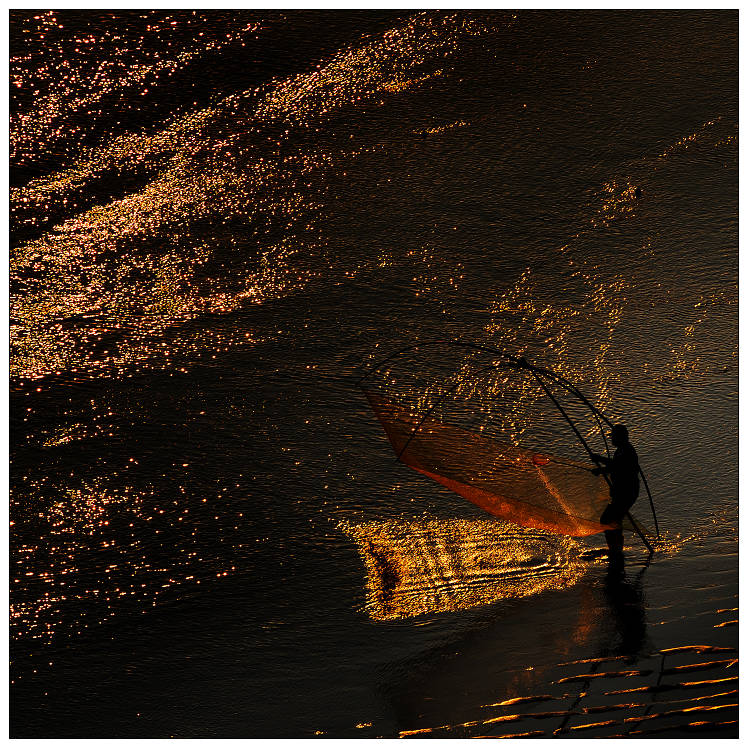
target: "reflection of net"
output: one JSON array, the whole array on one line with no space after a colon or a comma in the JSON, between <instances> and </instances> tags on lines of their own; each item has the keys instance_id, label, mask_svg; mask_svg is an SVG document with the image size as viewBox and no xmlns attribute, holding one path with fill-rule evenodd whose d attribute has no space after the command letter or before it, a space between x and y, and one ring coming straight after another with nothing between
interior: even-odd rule
<instances>
[{"instance_id":1,"label":"reflection of net","mask_svg":"<svg viewBox=\"0 0 748 748\"><path fill-rule=\"evenodd\" d=\"M572 539L538 532L491 520L450 518L446 520L420 518L416 520L392 520L355 525L344 523L339 528L355 540L367 571L366 610L375 620L391 620L463 610L494 603L499 600L530 596L548 589L562 589L576 583L587 568L575 553L577 546Z\"/></svg>"},{"instance_id":2,"label":"reflection of net","mask_svg":"<svg viewBox=\"0 0 748 748\"><path fill-rule=\"evenodd\" d=\"M609 499L606 483L586 470L589 466L567 460L559 461L549 456L499 442L431 418L424 419L407 408L372 392L367 392L367 398L382 424L392 445L402 462L443 485L491 514L518 524L573 536L586 536L608 529L598 521Z\"/></svg>"}]
</instances>

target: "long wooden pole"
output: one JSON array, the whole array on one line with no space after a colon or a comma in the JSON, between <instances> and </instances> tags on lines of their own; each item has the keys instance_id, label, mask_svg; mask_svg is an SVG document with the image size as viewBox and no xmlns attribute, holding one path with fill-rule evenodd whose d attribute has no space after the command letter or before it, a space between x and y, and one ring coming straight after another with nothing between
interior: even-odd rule
<instances>
[{"instance_id":1,"label":"long wooden pole","mask_svg":"<svg viewBox=\"0 0 748 748\"><path fill-rule=\"evenodd\" d=\"M552 401L574 432L592 460L594 454L584 438L579 431L576 426L547 386L537 372L530 370L533 375L551 401ZM639 537L651 553L653 553L653 548L631 517L630 513L627 510L626 514ZM609 486L611 485L610 479L604 473L602 474Z\"/></svg>"},{"instance_id":2,"label":"long wooden pole","mask_svg":"<svg viewBox=\"0 0 748 748\"><path fill-rule=\"evenodd\" d=\"M595 416L602 433L606 448L608 449L607 441L600 420L611 426L612 422L588 400L584 394L568 380L549 369L534 366L524 359L513 356L493 347L461 340L433 340L413 344L398 350L369 369L359 380L359 385L372 374L380 369L388 362L403 354L423 347L444 345L475 350L501 356L504 360L504 365L508 367L528 370L536 379L578 437L591 457L593 453L579 431L540 377L541 374L554 380L581 400ZM428 410L413 432L398 456L400 457L430 412L458 386L459 382L444 393ZM658 539L661 537L652 495L641 467L638 468L647 492ZM638 534L652 553L652 547L635 525ZM493 364L470 375L475 376L489 368L497 366Z\"/></svg>"}]
</instances>

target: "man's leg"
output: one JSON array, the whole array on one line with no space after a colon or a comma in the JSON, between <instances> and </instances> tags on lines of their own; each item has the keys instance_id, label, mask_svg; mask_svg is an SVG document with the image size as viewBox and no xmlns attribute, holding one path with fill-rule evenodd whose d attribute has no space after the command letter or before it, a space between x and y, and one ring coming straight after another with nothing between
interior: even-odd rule
<instances>
[{"instance_id":1,"label":"man's leg","mask_svg":"<svg viewBox=\"0 0 748 748\"><path fill-rule=\"evenodd\" d=\"M604 534L606 539L609 550L612 553L623 553L623 533L622 529L616 529L614 530L606 530Z\"/></svg>"}]
</instances>

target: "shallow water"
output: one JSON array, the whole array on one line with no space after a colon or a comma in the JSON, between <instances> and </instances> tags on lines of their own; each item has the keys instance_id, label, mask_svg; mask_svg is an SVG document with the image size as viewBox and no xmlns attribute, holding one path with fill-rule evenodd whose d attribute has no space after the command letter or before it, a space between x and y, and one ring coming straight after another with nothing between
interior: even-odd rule
<instances>
[{"instance_id":1,"label":"shallow water","mask_svg":"<svg viewBox=\"0 0 748 748\"><path fill-rule=\"evenodd\" d=\"M651 735L736 735L735 686L737 621L737 14L733 12L139 12L13 12L11 19L11 680L12 737L371 737L445 728L438 736L523 733L604 735L664 729ZM601 543L541 534L501 523L396 461L356 381L371 362L414 341L455 336L519 353L570 378L607 413L628 423L655 499L664 538L650 565L635 538L629 541L624 580L584 551ZM611 691L668 685L673 689L608 696ZM697 645L726 648L719 651L661 651ZM636 515L651 524L642 500ZM706 704L720 709L679 713Z\"/></svg>"}]
</instances>

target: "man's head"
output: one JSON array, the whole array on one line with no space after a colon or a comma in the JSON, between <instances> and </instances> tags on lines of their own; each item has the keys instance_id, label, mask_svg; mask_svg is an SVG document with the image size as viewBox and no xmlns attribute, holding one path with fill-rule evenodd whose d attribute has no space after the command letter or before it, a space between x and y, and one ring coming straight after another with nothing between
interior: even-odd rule
<instances>
[{"instance_id":1,"label":"man's head","mask_svg":"<svg viewBox=\"0 0 748 748\"><path fill-rule=\"evenodd\" d=\"M616 424L611 428L610 438L613 445L619 447L629 442L629 438L628 431L626 426L622 424Z\"/></svg>"}]
</instances>

